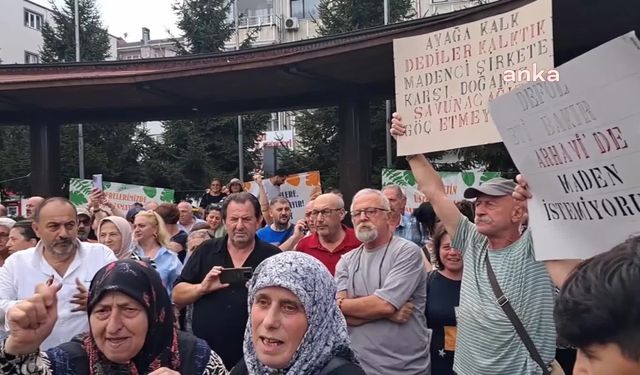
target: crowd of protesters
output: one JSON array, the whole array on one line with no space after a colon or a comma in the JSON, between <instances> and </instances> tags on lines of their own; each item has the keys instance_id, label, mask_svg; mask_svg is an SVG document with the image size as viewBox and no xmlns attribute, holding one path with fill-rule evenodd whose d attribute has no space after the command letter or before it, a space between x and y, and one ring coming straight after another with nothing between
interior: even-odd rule
<instances>
[{"instance_id":1,"label":"crowd of protesters","mask_svg":"<svg viewBox=\"0 0 640 375\"><path fill-rule=\"evenodd\" d=\"M291 203L279 193L287 175L283 170L266 179L256 176L257 196L245 191L240 179L225 184L215 177L196 207L185 201L174 204L135 204L126 212L119 211L99 189L92 190L87 207L77 208L64 198L31 197L26 204L26 220L16 221L0 215L0 374L164 374L419 375L640 374L640 237L636 236L591 259L537 262L527 216L527 200L531 198L525 179L494 178L464 192L465 201L454 202L447 197L440 177L423 154L406 157L426 202L411 212L402 188L393 184L380 190L368 188L355 193L347 208L340 192L334 189L313 197L304 208L304 217L293 223ZM394 114L391 135L403 136L405 128L400 117Z\"/></svg>"}]
</instances>

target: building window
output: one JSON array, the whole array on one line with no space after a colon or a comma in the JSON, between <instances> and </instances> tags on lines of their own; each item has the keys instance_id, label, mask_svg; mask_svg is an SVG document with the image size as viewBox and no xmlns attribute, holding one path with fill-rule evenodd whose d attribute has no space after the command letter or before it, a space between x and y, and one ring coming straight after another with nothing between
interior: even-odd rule
<instances>
[{"instance_id":1,"label":"building window","mask_svg":"<svg viewBox=\"0 0 640 375\"><path fill-rule=\"evenodd\" d=\"M43 17L42 15L24 8L24 25L27 27L38 30L41 30L43 22Z\"/></svg>"},{"instance_id":2,"label":"building window","mask_svg":"<svg viewBox=\"0 0 640 375\"><path fill-rule=\"evenodd\" d=\"M290 0L291 16L297 18L301 19L316 18L318 17L318 7L320 0Z\"/></svg>"},{"instance_id":3,"label":"building window","mask_svg":"<svg viewBox=\"0 0 640 375\"><path fill-rule=\"evenodd\" d=\"M25 51L25 63L28 64L35 64L40 63L40 60L39 55L31 52Z\"/></svg>"}]
</instances>

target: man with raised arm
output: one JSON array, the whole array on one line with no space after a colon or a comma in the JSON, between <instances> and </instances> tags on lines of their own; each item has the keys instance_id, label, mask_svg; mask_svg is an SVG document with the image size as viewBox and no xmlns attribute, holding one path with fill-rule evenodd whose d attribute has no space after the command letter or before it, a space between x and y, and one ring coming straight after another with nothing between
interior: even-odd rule
<instances>
[{"instance_id":1,"label":"man with raised arm","mask_svg":"<svg viewBox=\"0 0 640 375\"><path fill-rule=\"evenodd\" d=\"M512 196L516 185L513 181L501 178L492 179L476 188L469 188L464 193L465 198L475 198L475 225L462 215L453 202L447 198L442 180L424 155L411 155L407 158L420 190L431 204L449 234L453 235L452 246L462 252L465 269L462 280L460 305L457 311L458 330L454 363L454 371L459 375L491 374L498 375L521 374L525 375L542 374L543 370L532 357L499 304L489 281L487 262L491 266L506 299L500 299L501 303L509 301L532 341L547 370L554 360L556 341L555 325L553 319L553 284L544 263L535 261L532 238L529 229L520 234L520 226L526 207ZM391 134L397 137L405 135L405 127L399 114L393 114Z\"/></svg>"}]
</instances>

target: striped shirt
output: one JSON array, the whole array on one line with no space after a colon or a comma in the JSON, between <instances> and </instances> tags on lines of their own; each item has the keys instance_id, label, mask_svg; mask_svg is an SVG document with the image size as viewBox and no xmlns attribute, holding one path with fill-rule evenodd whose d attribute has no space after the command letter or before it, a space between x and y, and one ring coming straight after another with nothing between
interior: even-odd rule
<instances>
[{"instance_id":1,"label":"striped shirt","mask_svg":"<svg viewBox=\"0 0 640 375\"><path fill-rule=\"evenodd\" d=\"M475 225L461 215L452 245L463 252L464 269L461 288L460 305L457 312L458 333L455 352L454 369L458 375L523 375L542 374L542 370L531 357L508 318L497 303L489 282L484 260L488 250L488 239L477 231ZM543 263L535 261L531 233L527 229L520 239L503 249L488 251L489 259L501 288L523 324L545 363L551 362L555 356L556 336L553 318L553 284Z\"/></svg>"}]
</instances>

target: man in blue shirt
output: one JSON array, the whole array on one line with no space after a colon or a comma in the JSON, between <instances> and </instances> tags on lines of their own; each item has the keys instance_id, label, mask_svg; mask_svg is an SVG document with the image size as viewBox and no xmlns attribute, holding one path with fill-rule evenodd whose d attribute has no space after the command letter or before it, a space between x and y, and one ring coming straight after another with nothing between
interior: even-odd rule
<instances>
[{"instance_id":1,"label":"man in blue shirt","mask_svg":"<svg viewBox=\"0 0 640 375\"><path fill-rule=\"evenodd\" d=\"M397 221L397 226L394 234L405 239L413 242L420 247L423 247L422 238L422 229L414 216L407 212L406 211L406 205L407 199L401 187L397 185L387 185L381 190L385 197L389 200L393 216Z\"/></svg>"},{"instance_id":2,"label":"man in blue shirt","mask_svg":"<svg viewBox=\"0 0 640 375\"><path fill-rule=\"evenodd\" d=\"M276 197L270 201L270 212L273 222L271 225L264 227L257 231L257 235L259 239L275 246L279 246L292 236L294 229L294 225L291 224L292 215L290 202L286 198L280 197Z\"/></svg>"}]
</instances>

